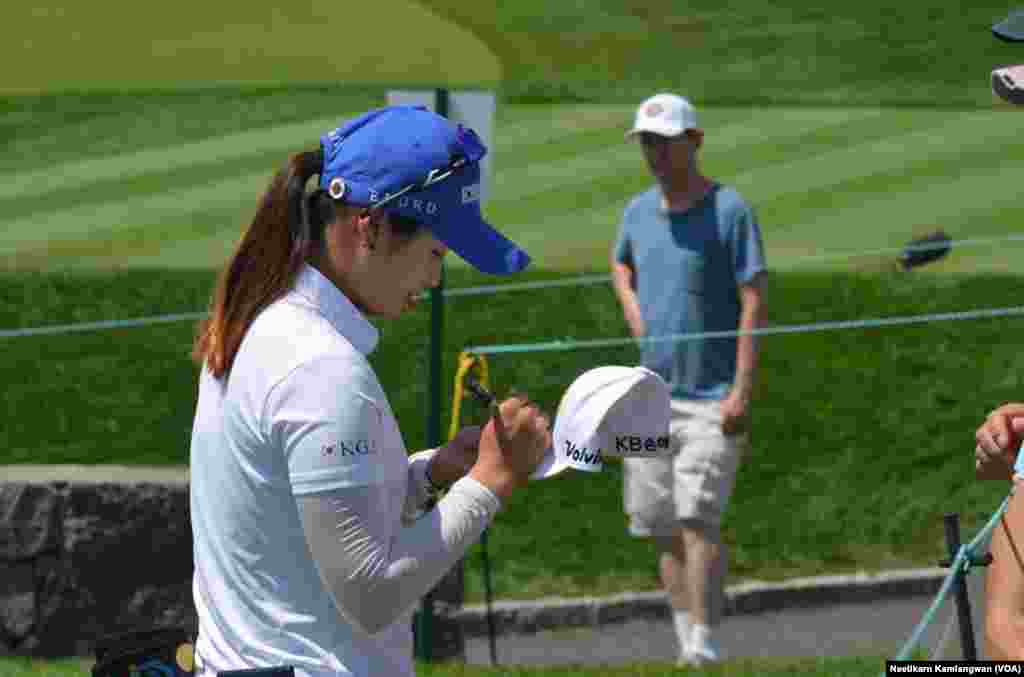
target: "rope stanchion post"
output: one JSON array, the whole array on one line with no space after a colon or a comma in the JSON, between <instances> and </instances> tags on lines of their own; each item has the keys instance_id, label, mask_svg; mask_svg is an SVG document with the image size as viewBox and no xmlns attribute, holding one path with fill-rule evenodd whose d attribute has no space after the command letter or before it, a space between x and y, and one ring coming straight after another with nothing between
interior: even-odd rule
<instances>
[{"instance_id":1,"label":"rope stanchion post","mask_svg":"<svg viewBox=\"0 0 1024 677\"><path fill-rule=\"evenodd\" d=\"M987 553L979 559L973 554L973 542L966 551L965 571L953 573L958 576L955 586L955 599L961 636L961 642L964 660L977 660L977 651L969 595L964 574L970 566L988 566L993 560L991 553ZM947 513L944 517L945 536L950 559L941 561L940 566L948 567L955 558L957 553L962 548L958 513Z\"/></svg>"},{"instance_id":2,"label":"rope stanchion post","mask_svg":"<svg viewBox=\"0 0 1024 677\"><path fill-rule=\"evenodd\" d=\"M490 409L493 404L493 397L488 393L489 383L488 365L485 357L464 350L458 357L458 364L453 391L452 419L449 431L449 439L454 438L460 428L461 404L467 390ZM485 598L485 612L488 632L491 666L497 666L496 633L493 612L493 600L490 562L488 552L488 536L489 528L485 528L481 534L480 540ZM475 378L471 373L475 370L477 374Z\"/></svg>"},{"instance_id":3,"label":"rope stanchion post","mask_svg":"<svg viewBox=\"0 0 1024 677\"><path fill-rule=\"evenodd\" d=\"M912 652L918 645L925 631L932 621L941 604L952 590L954 586L971 565L986 566L993 561L990 554L980 559L974 557L973 552L993 531L1007 509L1010 498L1008 495L990 518L988 522L975 536L969 544L961 545L950 549L950 559L940 561L940 566L952 569L943 582L938 593L918 624L893 660L898 661L909 660ZM949 536L955 536L951 541L959 543L959 533L949 533ZM883 672L879 677L885 677L887 673Z\"/></svg>"},{"instance_id":4,"label":"rope stanchion post","mask_svg":"<svg viewBox=\"0 0 1024 677\"><path fill-rule=\"evenodd\" d=\"M965 577L962 572L953 572L957 579L954 584L955 601L958 617L961 640L961 646L964 659L971 661L977 660L977 652L969 596ZM949 563L945 566L950 566L955 562L957 554L961 546L961 539L958 513L946 513L944 517L945 536L949 555ZM972 553L968 553L968 563Z\"/></svg>"}]
</instances>

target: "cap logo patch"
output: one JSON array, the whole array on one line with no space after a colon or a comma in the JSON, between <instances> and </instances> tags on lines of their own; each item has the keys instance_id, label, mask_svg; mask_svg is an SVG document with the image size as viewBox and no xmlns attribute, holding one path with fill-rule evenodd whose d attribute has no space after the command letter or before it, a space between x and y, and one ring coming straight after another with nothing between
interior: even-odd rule
<instances>
[{"instance_id":1,"label":"cap logo patch","mask_svg":"<svg viewBox=\"0 0 1024 677\"><path fill-rule=\"evenodd\" d=\"M648 105L645 110L645 114L650 117L654 117L659 115L664 112L664 108L659 102L655 102Z\"/></svg>"},{"instance_id":2,"label":"cap logo patch","mask_svg":"<svg viewBox=\"0 0 1024 677\"><path fill-rule=\"evenodd\" d=\"M601 449L593 450L583 446L578 446L569 440L564 440L565 448L564 452L567 459L588 466L598 464L602 462Z\"/></svg>"},{"instance_id":3,"label":"cap logo patch","mask_svg":"<svg viewBox=\"0 0 1024 677\"><path fill-rule=\"evenodd\" d=\"M477 183L462 187L462 204L468 204L473 202L477 202L480 200L481 192L481 185L478 183Z\"/></svg>"}]
</instances>

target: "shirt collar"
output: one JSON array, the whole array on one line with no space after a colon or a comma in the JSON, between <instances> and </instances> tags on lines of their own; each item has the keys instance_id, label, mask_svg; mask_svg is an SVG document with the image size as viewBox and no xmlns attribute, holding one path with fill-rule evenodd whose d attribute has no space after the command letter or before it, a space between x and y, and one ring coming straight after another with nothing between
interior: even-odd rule
<instances>
[{"instance_id":1,"label":"shirt collar","mask_svg":"<svg viewBox=\"0 0 1024 677\"><path fill-rule=\"evenodd\" d=\"M353 303L327 278L319 270L305 263L297 276L291 295L297 295L323 315L337 331L350 341L357 350L365 355L369 355L376 347L379 340L379 330L371 324Z\"/></svg>"},{"instance_id":2,"label":"shirt collar","mask_svg":"<svg viewBox=\"0 0 1024 677\"><path fill-rule=\"evenodd\" d=\"M663 216L685 214L698 208L704 206L705 202L710 198L719 190L721 186L717 181L711 180L707 189L700 198L693 202L690 207L682 211L671 211L665 206L666 200L664 191L660 185L655 185L654 190L658 213Z\"/></svg>"}]
</instances>

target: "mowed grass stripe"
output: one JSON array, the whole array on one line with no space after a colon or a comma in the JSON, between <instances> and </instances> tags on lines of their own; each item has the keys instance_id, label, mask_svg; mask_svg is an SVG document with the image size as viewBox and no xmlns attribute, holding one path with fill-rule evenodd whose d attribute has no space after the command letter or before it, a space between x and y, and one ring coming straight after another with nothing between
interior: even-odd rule
<instances>
[{"instance_id":1,"label":"mowed grass stripe","mask_svg":"<svg viewBox=\"0 0 1024 677\"><path fill-rule=\"evenodd\" d=\"M187 187L155 195L144 194L98 205L89 204L8 221L0 235L0 253L13 254L22 246L71 238L89 238L101 233L127 232L141 224L157 225L167 223L180 223L184 220L199 222L209 221L209 212L226 208L238 216L238 223L255 210L258 197L267 186L272 170L230 176L221 180Z\"/></svg>"},{"instance_id":2,"label":"mowed grass stripe","mask_svg":"<svg viewBox=\"0 0 1024 677\"><path fill-rule=\"evenodd\" d=\"M493 216L492 221L531 254L535 268L571 273L594 270L602 271L607 269L608 255L620 222L624 201L609 198L592 207L580 204L537 205L533 219L527 222L509 222ZM459 257L451 256L447 258L448 265L463 268L468 266ZM626 186L642 191L646 187L641 179Z\"/></svg>"},{"instance_id":3,"label":"mowed grass stripe","mask_svg":"<svg viewBox=\"0 0 1024 677\"><path fill-rule=\"evenodd\" d=\"M609 245L616 233L623 209L630 198L653 183L644 165L641 152L634 144L623 143L619 134L610 137L613 146L578 156L569 156L562 162L550 162L529 166L516 174L517 180L504 179L504 172L499 169L495 198L488 207L488 214L535 255L539 264L569 271L605 265ZM788 142L798 149L800 139L820 134L825 129L836 132L835 138L840 140L844 125L877 125L879 110L859 109L728 109L721 117L715 109L706 118L732 121L708 133L705 152L738 159L738 163L749 164L757 154L747 149Z\"/></svg>"},{"instance_id":4,"label":"mowed grass stripe","mask_svg":"<svg viewBox=\"0 0 1024 677\"><path fill-rule=\"evenodd\" d=\"M172 172L141 175L135 170L160 165L165 153L158 150L85 162L73 167L80 174L112 177L104 184L92 184L85 201L70 199L68 209L36 212L36 202L20 199L8 202L30 212L30 217L7 220L7 243L16 238L15 232L27 233L6 252L4 264L8 269L49 263L51 267L88 267L130 262L134 265L218 266L233 246L239 228L254 210L256 199L285 153L299 148L284 148L290 139L303 148L306 140L338 122L333 118L192 143L171 153ZM563 118L577 125L581 120L594 119L578 108ZM196 167L190 160L203 160L218 157L211 165ZM257 148L263 153L237 156L239 150ZM133 197L119 198L120 191ZM245 172L254 166L267 168ZM233 177L218 181L219 176Z\"/></svg>"},{"instance_id":5,"label":"mowed grass stripe","mask_svg":"<svg viewBox=\"0 0 1024 677\"><path fill-rule=\"evenodd\" d=\"M871 175L898 170L912 183L931 175L939 175L956 171L967 154L971 154L978 166L996 167L1014 163L1019 154L1015 149L1021 147L1024 118L993 113L922 113L907 111L895 111L889 115L873 120L870 129L836 129L834 148L818 146L813 153L801 153L796 149L785 159L776 157L770 148L767 161L756 147L750 149L747 170L725 176L766 208L771 208L772 201L789 199L792 194L837 187L829 200L830 204L848 194L843 188L851 188L861 179Z\"/></svg>"},{"instance_id":6,"label":"mowed grass stripe","mask_svg":"<svg viewBox=\"0 0 1024 677\"><path fill-rule=\"evenodd\" d=\"M183 166L167 171L158 170L92 183L88 187L78 190L59 190L42 199L19 199L0 202L0 223L15 228L24 223L38 223L39 219L46 220L66 210L86 211L91 208L101 210L126 200L134 200L146 196L154 197L247 174L261 174L269 177L284 166L289 151L278 150L244 154ZM135 218L146 220L146 212L140 212Z\"/></svg>"},{"instance_id":7,"label":"mowed grass stripe","mask_svg":"<svg viewBox=\"0 0 1024 677\"><path fill-rule=\"evenodd\" d=\"M763 213L788 240L815 239L835 247L863 246L867 237L872 246L885 246L904 239L911 228L929 225L940 226L957 237L972 237L982 233L990 234L1019 232L1021 224L1013 221L1005 210L1019 206L1019 176L1024 170L1024 145L1016 143L1013 157L989 156L981 149L951 155L945 162L909 159L879 171L863 170L862 174L845 177L825 176L796 183L790 194L760 201Z\"/></svg>"},{"instance_id":8,"label":"mowed grass stripe","mask_svg":"<svg viewBox=\"0 0 1024 677\"><path fill-rule=\"evenodd\" d=\"M169 187L185 184L170 178L164 183L157 171L176 171L181 179L188 179L195 165L215 161L223 165L224 174L250 168L253 164L272 161L275 153L286 153L312 144L321 132L348 116L344 114L332 118L237 134L166 150L150 150L123 156L68 163L47 170L3 176L10 181L0 184L0 197L30 197L59 189L67 202L72 202L77 212L52 214L54 219L62 222L80 217L87 202L106 202L123 188L135 194L144 192L146 184L155 192L166 192ZM518 200L528 196L539 186L556 190L560 185L558 179L570 176L583 183L621 169L641 170L636 147L623 141L619 128L606 129L608 142L613 144L610 157L604 149L574 157L567 163L549 160L539 168L532 162L528 170L514 182L506 182L499 173L498 186L515 185L518 191L504 198L499 187L498 199ZM36 240L48 219L23 218L41 209L52 209L53 204L41 205L34 201L5 209L0 201L0 217L7 217L7 241L14 239L20 231L27 230ZM729 144L741 143L746 125L729 125L720 131ZM502 149L506 158L528 157L500 134L495 147ZM577 106L564 114L552 116L554 120L573 123L578 130L580 119L588 119ZM227 159L242 152L250 154L243 166L232 167ZM808 116L790 112L785 115L787 124L801 125ZM201 168L196 170L195 181L206 186L211 177ZM149 180L134 186L119 185L141 175L148 175ZM600 143L604 135L589 131L574 134L586 134L588 145L594 137ZM515 133L511 137L521 141L531 139L533 135ZM113 182L112 192L91 184ZM104 209L89 209L87 216L98 217ZM785 137L785 130L776 129L775 138ZM534 123L546 130L550 126L537 119ZM733 117L751 113L732 111ZM565 152L573 148L571 135ZM78 196L68 190L82 189ZM162 222L148 218L144 221ZM517 162L506 160L511 166Z\"/></svg>"},{"instance_id":9,"label":"mowed grass stripe","mask_svg":"<svg viewBox=\"0 0 1024 677\"><path fill-rule=\"evenodd\" d=\"M64 163L34 171L0 173L0 200L32 197L60 191L70 191L83 189L94 183L124 179L160 171L169 172L199 164L222 162L232 157L272 152L284 154L310 146L315 147L321 134L337 125L352 113L339 113L338 115L314 120L221 136L214 139L182 144L176 147L152 149L131 153Z\"/></svg>"},{"instance_id":10,"label":"mowed grass stripe","mask_svg":"<svg viewBox=\"0 0 1024 677\"><path fill-rule=\"evenodd\" d=\"M538 106L515 106L502 108L499 112L495 135L496 164L504 168L518 167L550 157L557 157L565 147L579 149L581 139L605 139L608 145L625 141L625 134L632 126L636 106L607 106L587 104L581 105ZM724 108L715 110L702 118L702 123L718 126L749 118L751 113L750 109L734 109Z\"/></svg>"},{"instance_id":11,"label":"mowed grass stripe","mask_svg":"<svg viewBox=\"0 0 1024 677\"><path fill-rule=\"evenodd\" d=\"M1012 231L1012 224L992 222L1014 204L1014 198L987 200L987 192L1000 190L998 182L982 189L992 177L1002 177L1008 151L1014 158L1018 140L1017 119L998 113L973 113L852 109L849 115L829 115L829 124L808 127L788 138L775 132L775 127L758 117L756 140L724 156L714 141L730 135L721 132L708 138L707 164L740 164L750 171L719 177L738 186L756 205L771 242L782 251L791 243L809 242L811 247L798 247L798 252L903 246L914 223L894 223L876 217L876 229L846 222L834 238L829 218L847 201L879 201L891 205L894 213L905 212L904 199L925 208L911 207L925 222L954 210L963 224L977 224L973 229L963 228L968 236L982 232L996 234ZM650 184L639 160L611 149L603 158L608 167L600 173L623 175L621 189L598 178L583 165L565 167L566 174L581 177L579 189L569 189L543 170L556 171L554 164L530 169L526 176L548 188L539 193L508 193L499 188L492 213L525 245L555 253L551 258L540 252L538 260L558 266L587 267L584 250L601 258L595 261L599 266L607 255L607 243L613 238L626 198ZM930 182L973 167L984 175L966 191L945 181L935 196L915 197ZM807 194L819 202L822 217L792 237L787 232L792 223L782 215L786 209L806 223ZM807 158L782 163L775 150L779 145L789 145L790 157L806 148L821 150ZM952 207L928 211L952 191L961 196ZM589 165L600 165L601 154L595 152L582 159ZM879 168L892 167L875 183L870 178ZM581 197L590 198L590 209L581 208ZM990 258L982 248L974 257ZM631 166L642 178L625 172ZM766 153L771 161L759 167ZM957 259L962 267L965 258L958 252ZM523 190L524 182L517 182L514 189ZM831 265L851 265L839 260ZM798 114L787 120L806 118Z\"/></svg>"},{"instance_id":12,"label":"mowed grass stripe","mask_svg":"<svg viewBox=\"0 0 1024 677\"><path fill-rule=\"evenodd\" d=\"M729 180L743 173L784 166L789 163L877 139L884 139L921 128L919 124L907 122L904 127L902 118L887 117L884 109L854 109L853 115L843 116L829 112L820 124L808 125L801 133L782 136L778 135L770 128L753 124L751 129L756 133L747 139L740 152L722 152L723 148L717 135L708 137L701 155L701 166L709 174Z\"/></svg>"},{"instance_id":13,"label":"mowed grass stripe","mask_svg":"<svg viewBox=\"0 0 1024 677\"><path fill-rule=\"evenodd\" d=\"M193 183L202 191L220 177L251 173L255 167L265 167L270 175L290 152L315 145L320 134L356 113L350 112L327 118L222 136L169 149L151 149L135 153L63 163L55 167L24 173L0 174L0 222L4 222L7 237L0 240L10 242L24 232L28 242L70 235L81 228L66 228L50 233L47 224L83 220L93 224L110 213L130 220L138 207L144 210L135 214L133 224L142 221L148 225L179 221L181 217L159 212L160 200L154 204L158 211L154 216L137 197L147 193L159 196L178 189L177 201L186 205L190 203L188 196L179 194ZM604 120L579 106L561 116L559 108L551 118L562 129L574 129L577 135L590 133L581 124ZM100 223L90 235L103 239L119 231L128 233L129 225L120 220L118 225L104 226ZM29 198L55 191L56 197L44 203ZM501 149L514 149L515 144L502 140ZM138 237L133 239L132 251L140 251ZM512 135L522 141L533 141L532 137ZM256 199L255 194L246 198L250 203ZM78 249L73 244L64 250Z\"/></svg>"},{"instance_id":14,"label":"mowed grass stripe","mask_svg":"<svg viewBox=\"0 0 1024 677\"><path fill-rule=\"evenodd\" d=\"M505 201L518 203L546 192L557 192L572 201L571 191L590 192L587 184L612 176L640 173L646 174L642 153L637 144L626 141L619 130L607 130L607 146L581 153L574 152L571 147L566 148L564 156L522 166L512 175L506 178L504 164L496 171L496 188L493 209L503 210ZM707 132L706 147L717 155L747 157L746 148L755 143L771 144L788 139L799 139L822 128L847 121L873 117L874 113L869 110L834 111L826 110L808 112L790 109L753 110L747 110L743 117L730 116L734 121ZM627 196L629 191L619 191L616 200Z\"/></svg>"},{"instance_id":15,"label":"mowed grass stripe","mask_svg":"<svg viewBox=\"0 0 1024 677\"><path fill-rule=\"evenodd\" d=\"M190 237L168 237L160 239L152 235L138 243L138 248L129 248L117 241L118 249L73 260L66 258L62 269L78 268L84 270L105 269L125 263L135 267L174 270L188 270L201 269L218 270L225 264L240 238L244 224L239 223L238 227L224 226L213 232L196 233ZM176 224L166 224L164 230L174 229ZM176 226L185 231L191 230L187 225Z\"/></svg>"},{"instance_id":16,"label":"mowed grass stripe","mask_svg":"<svg viewBox=\"0 0 1024 677\"><path fill-rule=\"evenodd\" d=\"M876 180L858 198L847 193L831 205L825 204L828 198L818 198L817 209L796 212L793 221L773 221L774 237L781 241L802 241L817 240L823 249L852 249L862 247L903 246L910 236L925 227L940 227L958 237L970 237L975 234L974 223L984 223L986 232L995 232L993 226L1002 224L1007 232L1020 232L1020 224L1005 223L1002 209L1019 204L1019 179L1012 176L1024 170L1024 164L1015 172L1001 167L984 170L979 169L941 180L921 181L914 184L895 188L892 194L885 193L886 180Z\"/></svg>"},{"instance_id":17,"label":"mowed grass stripe","mask_svg":"<svg viewBox=\"0 0 1024 677\"><path fill-rule=\"evenodd\" d=\"M706 133L704 153L722 154L759 143L773 146L789 142L795 144L812 132L855 121L872 119L882 114L878 109L855 109L727 108L701 112L700 122ZM546 134L547 126L542 120L518 124L514 133L507 135L505 130L499 127L496 133L496 149L501 158L496 164L503 169L511 166L517 168L532 164L549 164L548 153L557 158L551 147L567 155L577 155L579 148L575 142L578 127L556 135ZM632 124L632 116L595 130L587 128L587 139L604 139L608 151L629 148L635 157L640 155L639 149L623 136ZM525 137L538 137L543 141L518 143L513 140Z\"/></svg>"},{"instance_id":18,"label":"mowed grass stripe","mask_svg":"<svg viewBox=\"0 0 1024 677\"><path fill-rule=\"evenodd\" d=\"M155 148L142 151L61 163L57 165L26 172L16 171L0 172L0 217L4 201L84 188L99 183L129 179L134 176L151 175L158 171L170 172L213 162L226 162L229 157L273 153L284 154L317 145L320 135L362 111L349 111L328 117L225 135L168 148ZM566 134L585 135L593 133L589 124L604 119L577 108L562 115L557 111L548 118L550 123L543 128L557 128L560 138ZM500 140L501 150L514 152L520 143L531 148L538 144L531 134L520 134L513 130L511 134L502 133ZM541 125L528 127L536 131Z\"/></svg>"},{"instance_id":19,"label":"mowed grass stripe","mask_svg":"<svg viewBox=\"0 0 1024 677\"><path fill-rule=\"evenodd\" d=\"M130 93L111 94L97 93L74 95L0 98L0 141L7 150L0 155L0 172L26 172L94 158L111 157L147 150L166 149L246 131L253 132L379 105L384 99L383 87L324 86L314 87L291 87L286 89L230 88L194 91L179 91L141 95Z\"/></svg>"},{"instance_id":20,"label":"mowed grass stripe","mask_svg":"<svg viewBox=\"0 0 1024 677\"><path fill-rule=\"evenodd\" d=\"M610 128L618 125L625 131L628 126L633 107L622 105L576 104L546 105L510 105L498 107L495 136L504 146L526 147L532 145L543 145L581 129Z\"/></svg>"},{"instance_id":21,"label":"mowed grass stripe","mask_svg":"<svg viewBox=\"0 0 1024 677\"><path fill-rule=\"evenodd\" d=\"M0 190L0 195L16 195L19 199L9 200L5 211L0 202L0 216L6 216L0 243L8 244L7 256L18 252L17 241L36 245L44 241L52 245L46 249L31 247L37 254L84 256L96 251L95 241L107 241L119 231L131 238L130 251L153 253L153 244L167 241L165 234L147 237L139 228L182 221L182 210L198 219L214 210L223 212L227 205L238 208L229 222L218 225L234 228L246 215L258 193L225 201L224 195L210 195L242 187L262 188L261 181L275 170L276 156L310 145L309 140L347 116L341 116L232 135L186 144L179 148L151 150L109 158L94 159L18 176ZM624 162L634 173L643 171L636 148L622 139L620 129L607 130L617 158L611 161L603 151L594 156L584 155L572 159L568 167L561 161L547 162L564 181L567 175L580 179L577 194L591 195L594 177L604 177L610 166L615 173ZM578 131L582 121L606 122L606 117L588 115L586 108L576 106L567 111L556 108L551 119ZM526 178L539 174L539 185L548 190L564 190L552 176L531 166ZM43 203L25 198L51 191L58 185L63 188L55 202ZM514 157L518 148L500 137L496 145ZM534 134L512 134L521 142L531 141ZM240 178L217 181L218 176L240 176ZM522 175L508 184L523 185ZM541 130L550 127L535 119ZM111 253L118 250L115 242L110 244ZM64 209L52 209L62 203L69 205ZM513 194L509 199L516 201L523 196ZM578 195L566 198L578 203ZM185 237L190 233L184 229L179 235ZM195 165L211 161L205 168ZM252 172L254 166L267 168ZM621 198L611 193L613 202ZM122 192L133 197L120 198ZM78 187L77 193L67 189ZM591 134L585 130L576 134Z\"/></svg>"},{"instance_id":22,"label":"mowed grass stripe","mask_svg":"<svg viewBox=\"0 0 1024 677\"><path fill-rule=\"evenodd\" d=\"M979 168L1001 166L1002 138L1014 137L1016 118L993 112L963 114L951 111L863 109L730 109L705 111L702 119L731 121L709 131L703 161L713 175L740 188L755 205L777 248L799 247L802 237L817 244L816 251L888 246L898 239L901 245L909 227L866 229L859 226L835 239L821 232L847 201L876 200L880 194L899 211L904 192L911 193L938 177L961 156ZM546 148L533 142L552 130L535 106L509 108L496 132L495 197L484 207L488 217L519 241L529 244L539 266L558 260L557 267L575 269L602 266L628 197L652 184L638 148L622 139L622 128L609 122L632 107L601 107L591 116L586 106L552 106L550 118L569 132L546 145L559 151L540 162L530 162L530 154ZM183 186L171 200L133 198L52 214L15 225L31 234L46 232L53 221L61 227L67 256L76 250L73 239L110 238L112 251L118 251L118 232L132 239L128 260L158 263L163 255L194 263L193 255L208 253L210 266L218 264L225 249L219 241L233 242L275 167L211 186L203 176L197 186ZM993 204L988 200L973 208L968 202L981 198L976 190L959 207L977 221L991 220ZM101 233L64 223L89 219ZM139 233L139 223L161 226L150 235ZM172 242L175 228L189 244ZM219 138L215 143L230 151L230 141ZM986 232L1002 233L997 225L986 225ZM30 240L36 253L43 237ZM574 154L574 144L589 150ZM581 119L597 127L582 127Z\"/></svg>"},{"instance_id":23,"label":"mowed grass stripe","mask_svg":"<svg viewBox=\"0 0 1024 677\"><path fill-rule=\"evenodd\" d=\"M997 204L1012 204L1019 199L1019 194L1007 193L1006 186L1018 184L1011 178L1024 172L1024 138L1003 147L1009 159L993 157L990 149L969 145L945 158L908 156L904 162L884 163L876 170L867 170L845 176L826 176L797 185L790 193L795 199L780 194L761 203L777 217L789 215L795 223L824 218L849 206L856 206L880 201L890 203L897 211L915 200L915 194L930 192L935 185L945 189L979 174L994 177L992 186L972 194L943 196L953 205L960 205L958 212L966 212L977 207L990 209ZM781 224L790 223L787 218L779 218Z\"/></svg>"}]
</instances>

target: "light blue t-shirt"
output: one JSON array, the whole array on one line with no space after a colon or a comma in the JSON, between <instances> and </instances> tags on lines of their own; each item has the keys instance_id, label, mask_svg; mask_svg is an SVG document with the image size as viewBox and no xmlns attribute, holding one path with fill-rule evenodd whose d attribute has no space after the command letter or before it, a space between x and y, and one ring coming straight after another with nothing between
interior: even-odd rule
<instances>
[{"instance_id":1,"label":"light blue t-shirt","mask_svg":"<svg viewBox=\"0 0 1024 677\"><path fill-rule=\"evenodd\" d=\"M663 206L661 190L656 186L634 198L624 211L622 225L613 251L615 260L632 266L640 308L649 336L737 330L740 312L739 285L750 282L765 266L761 233L753 211L735 189L715 184L702 200L686 211L669 213ZM656 372L672 386L672 397L692 399L720 399L726 396L735 378L737 341L735 336L683 341L656 341L643 344L642 364Z\"/></svg>"}]
</instances>

